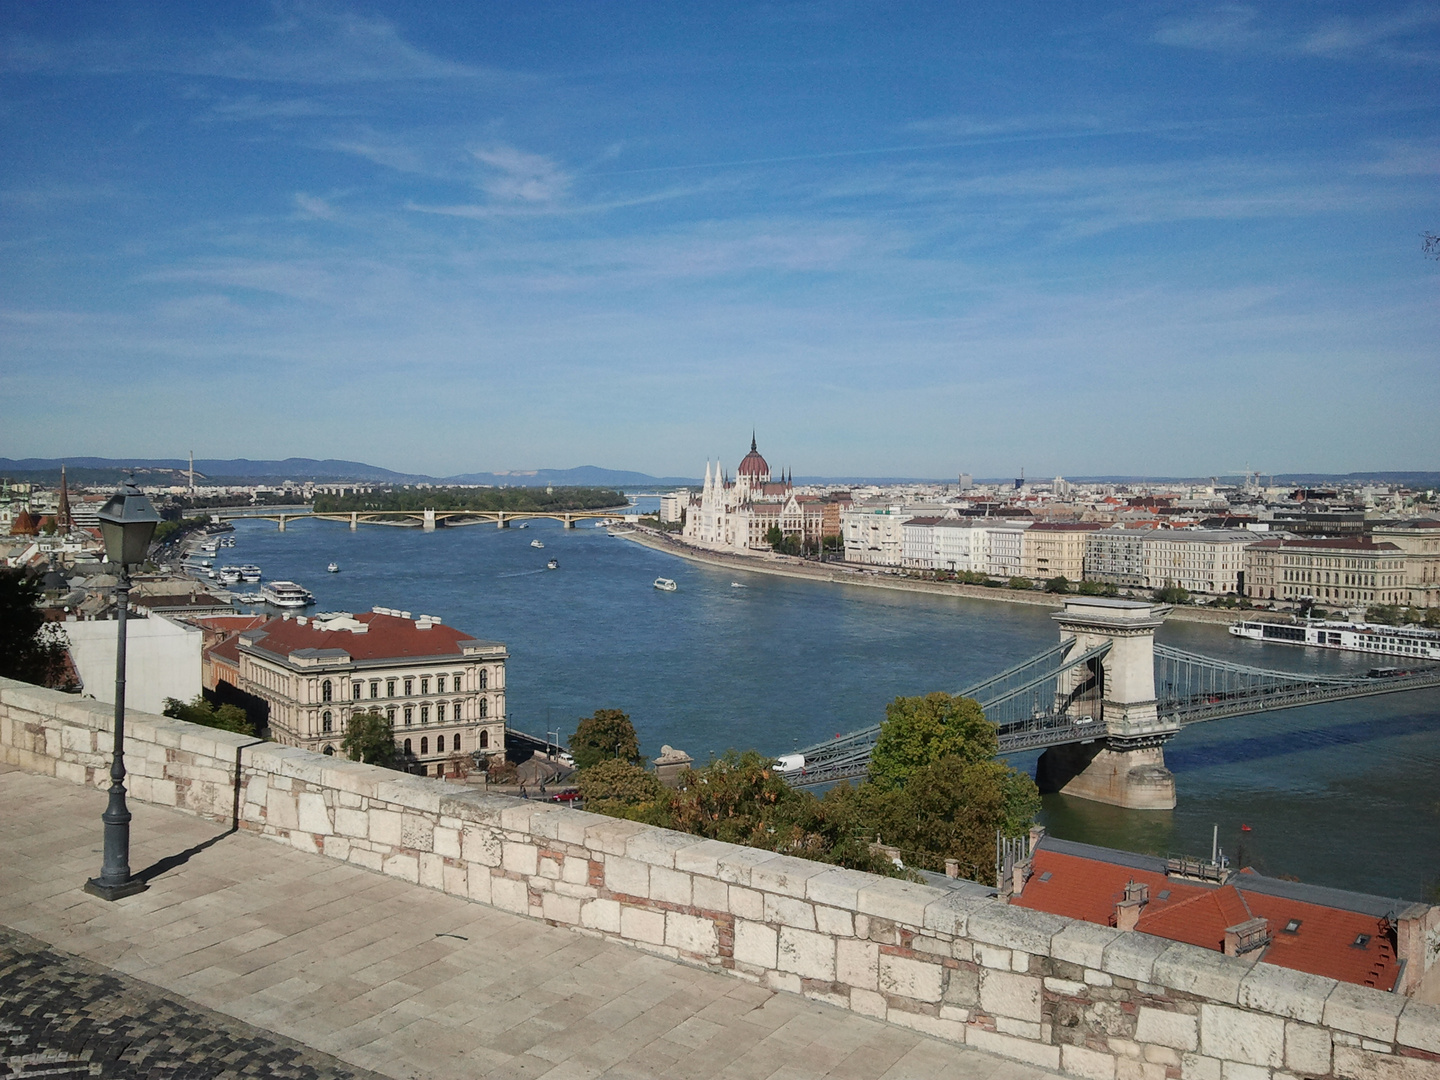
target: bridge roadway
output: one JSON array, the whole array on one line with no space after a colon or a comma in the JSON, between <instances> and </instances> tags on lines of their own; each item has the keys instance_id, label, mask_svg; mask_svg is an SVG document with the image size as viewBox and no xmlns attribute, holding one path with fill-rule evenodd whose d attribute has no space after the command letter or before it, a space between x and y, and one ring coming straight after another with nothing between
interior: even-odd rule
<instances>
[{"instance_id":1,"label":"bridge roadway","mask_svg":"<svg viewBox=\"0 0 1440 1080\"><path fill-rule=\"evenodd\" d=\"M381 1077L678 1080L812 1080L1045 1080L1054 1074L820 1003L543 923L132 799L132 865L150 890L111 904L82 893L80 885L95 872L104 792L0 764L0 922L43 945L0 933L0 976L21 974L0 999L0 1076L87 1076L115 1056L115 1037L133 1037L127 1056L104 1075ZM60 963L17 965L5 953L44 957L46 945ZM22 1010L21 994L44 1000L45 1009ZM219 1043L227 1056L223 1064L205 1056Z\"/></svg>"},{"instance_id":2,"label":"bridge roadway","mask_svg":"<svg viewBox=\"0 0 1440 1080\"><path fill-rule=\"evenodd\" d=\"M634 509L633 503L623 506L589 510L521 511L440 510L356 511L317 512L308 508L218 508L209 512L213 521L238 520L260 520L277 521L280 531L285 531L289 522L308 519L336 521L349 524L352 529L363 523L375 524L417 522L427 531L437 527L455 527L483 524L494 524L500 528L509 528L511 523L540 519L549 519L561 522L565 528L574 528L579 521L617 519Z\"/></svg>"}]
</instances>

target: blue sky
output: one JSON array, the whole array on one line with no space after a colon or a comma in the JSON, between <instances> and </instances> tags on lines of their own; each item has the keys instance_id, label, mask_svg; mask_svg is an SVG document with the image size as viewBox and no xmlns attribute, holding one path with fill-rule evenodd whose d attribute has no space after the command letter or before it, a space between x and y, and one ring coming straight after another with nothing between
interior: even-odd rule
<instances>
[{"instance_id":1,"label":"blue sky","mask_svg":"<svg viewBox=\"0 0 1440 1080\"><path fill-rule=\"evenodd\" d=\"M826 475L1186 474L1434 468L1440 460L1440 264L1421 256L1419 234L1440 229L1440 5L1411 3L966 5L950 3L53 5L15 0L0 10L0 456L336 456L435 474L589 464L695 476L718 453L734 468L754 427L771 462Z\"/></svg>"}]
</instances>

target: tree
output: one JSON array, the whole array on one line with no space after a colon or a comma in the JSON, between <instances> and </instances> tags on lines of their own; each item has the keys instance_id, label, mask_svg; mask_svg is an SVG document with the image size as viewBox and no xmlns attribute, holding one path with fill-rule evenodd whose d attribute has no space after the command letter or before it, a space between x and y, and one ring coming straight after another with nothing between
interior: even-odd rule
<instances>
[{"instance_id":1,"label":"tree","mask_svg":"<svg viewBox=\"0 0 1440 1080\"><path fill-rule=\"evenodd\" d=\"M637 735L628 715L619 709L598 709L591 717L581 718L576 731L570 739L570 749L578 769L586 769L605 759L619 758L635 765L642 765Z\"/></svg>"},{"instance_id":2,"label":"tree","mask_svg":"<svg viewBox=\"0 0 1440 1080\"><path fill-rule=\"evenodd\" d=\"M1064 575L1057 575L1047 581L1045 585L1045 591L1052 593L1060 593L1062 594L1070 592L1070 582Z\"/></svg>"},{"instance_id":3,"label":"tree","mask_svg":"<svg viewBox=\"0 0 1440 1080\"><path fill-rule=\"evenodd\" d=\"M612 816L646 821L656 824L666 824L666 801L668 793L655 774L623 759L611 758L599 762L579 772L576 779L578 790L587 810Z\"/></svg>"},{"instance_id":4,"label":"tree","mask_svg":"<svg viewBox=\"0 0 1440 1080\"><path fill-rule=\"evenodd\" d=\"M1008 587L1017 590L1028 590L1034 587L1033 581L1027 577L1017 575L1009 578Z\"/></svg>"},{"instance_id":5,"label":"tree","mask_svg":"<svg viewBox=\"0 0 1440 1080\"><path fill-rule=\"evenodd\" d=\"M1155 590L1153 595L1155 600L1162 603L1175 604L1187 604L1191 598L1187 590L1174 584L1173 580L1167 579L1162 587Z\"/></svg>"},{"instance_id":6,"label":"tree","mask_svg":"<svg viewBox=\"0 0 1440 1080\"><path fill-rule=\"evenodd\" d=\"M923 697L899 697L887 707L885 720L870 760L870 779L881 789L903 786L915 771L947 756L954 756L966 762L989 760L998 752L997 730L985 717L980 705L973 699L936 692Z\"/></svg>"},{"instance_id":7,"label":"tree","mask_svg":"<svg viewBox=\"0 0 1440 1080\"><path fill-rule=\"evenodd\" d=\"M191 723L250 736L255 735L255 730L243 709L233 704L224 704L217 707L206 700L202 694L197 694L188 704L170 696L164 699L163 715Z\"/></svg>"},{"instance_id":8,"label":"tree","mask_svg":"<svg viewBox=\"0 0 1440 1080\"><path fill-rule=\"evenodd\" d=\"M69 681L66 663L67 640L61 627L52 628L36 605L41 595L41 581L22 570L0 568L0 676L47 687L66 688Z\"/></svg>"},{"instance_id":9,"label":"tree","mask_svg":"<svg viewBox=\"0 0 1440 1080\"><path fill-rule=\"evenodd\" d=\"M766 543L770 545L773 549L777 549L782 545L784 538L782 531L778 525L772 525L767 530L765 536Z\"/></svg>"},{"instance_id":10,"label":"tree","mask_svg":"<svg viewBox=\"0 0 1440 1080\"><path fill-rule=\"evenodd\" d=\"M348 723L346 732L341 744L343 750L351 760L388 767L394 762L396 755L393 725L386 715L377 708L353 714Z\"/></svg>"},{"instance_id":11,"label":"tree","mask_svg":"<svg viewBox=\"0 0 1440 1080\"><path fill-rule=\"evenodd\" d=\"M1080 594L1090 596L1115 596L1118 592L1117 586L1112 583L1084 580L1079 585L1078 590Z\"/></svg>"}]
</instances>

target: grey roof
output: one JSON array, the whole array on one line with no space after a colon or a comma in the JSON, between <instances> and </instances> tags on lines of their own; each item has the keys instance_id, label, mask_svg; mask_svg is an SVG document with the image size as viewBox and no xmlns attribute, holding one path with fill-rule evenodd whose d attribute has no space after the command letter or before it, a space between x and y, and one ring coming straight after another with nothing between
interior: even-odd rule
<instances>
[{"instance_id":1,"label":"grey roof","mask_svg":"<svg viewBox=\"0 0 1440 1080\"><path fill-rule=\"evenodd\" d=\"M914 871L924 883L933 887L948 889L959 894L984 899L992 899L997 897L999 891L994 887L963 878L951 878L941 873L918 869Z\"/></svg>"},{"instance_id":2,"label":"grey roof","mask_svg":"<svg viewBox=\"0 0 1440 1080\"><path fill-rule=\"evenodd\" d=\"M1139 869L1164 875L1166 871L1166 860L1162 857L1148 855L1055 838L1047 833L1039 842L1037 847L1063 854Z\"/></svg>"}]
</instances>

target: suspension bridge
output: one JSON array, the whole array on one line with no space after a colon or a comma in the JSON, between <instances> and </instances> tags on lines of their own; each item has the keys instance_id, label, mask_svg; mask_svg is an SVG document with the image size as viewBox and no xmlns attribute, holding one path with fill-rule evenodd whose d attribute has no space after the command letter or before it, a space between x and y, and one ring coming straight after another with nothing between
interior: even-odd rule
<instances>
[{"instance_id":1,"label":"suspension bridge","mask_svg":"<svg viewBox=\"0 0 1440 1080\"><path fill-rule=\"evenodd\" d=\"M1042 787L1134 808L1174 807L1174 779L1164 767L1162 745L1190 724L1334 701L1440 687L1440 666L1412 670L1374 669L1367 674L1327 675L1262 669L1155 643L1154 632L1170 608L1141 602L1085 598L1067 602L1065 610L1053 616L1060 625L1061 641L1036 655L956 693L976 700L997 729L1001 755L1043 749L1037 777ZM815 787L865 776L880 730L878 724L791 753L803 756L803 771L786 775L796 786Z\"/></svg>"}]
</instances>

